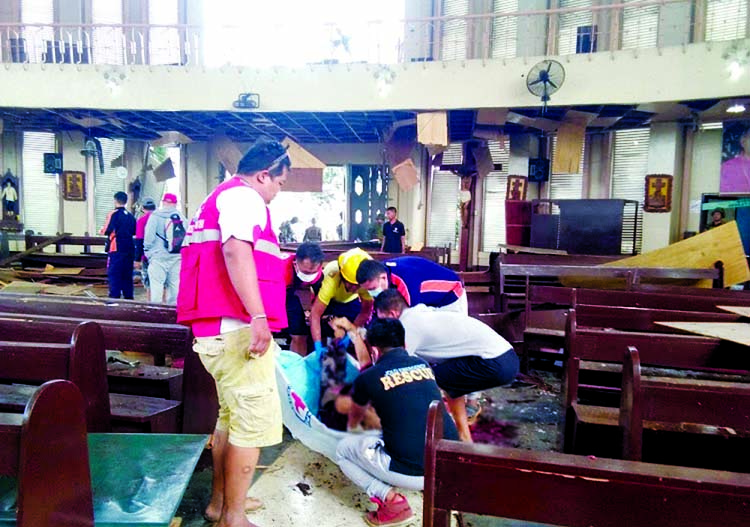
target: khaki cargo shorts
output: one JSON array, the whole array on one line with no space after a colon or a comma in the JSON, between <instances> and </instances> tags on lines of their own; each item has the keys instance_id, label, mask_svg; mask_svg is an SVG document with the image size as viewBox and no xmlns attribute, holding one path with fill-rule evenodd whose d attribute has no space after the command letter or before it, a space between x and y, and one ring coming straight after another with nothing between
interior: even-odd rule
<instances>
[{"instance_id":1,"label":"khaki cargo shorts","mask_svg":"<svg viewBox=\"0 0 750 527\"><path fill-rule=\"evenodd\" d=\"M278 395L275 370L275 358L279 346L272 340L268 350L263 356L256 358L248 358L248 348L253 334L249 326L219 336L196 338L193 347L207 370L213 377L216 383L218 398L220 406L216 429L222 431L228 431L228 441L233 445L241 447L263 447L278 444L282 439L282 419L280 399Z\"/></svg>"}]
</instances>

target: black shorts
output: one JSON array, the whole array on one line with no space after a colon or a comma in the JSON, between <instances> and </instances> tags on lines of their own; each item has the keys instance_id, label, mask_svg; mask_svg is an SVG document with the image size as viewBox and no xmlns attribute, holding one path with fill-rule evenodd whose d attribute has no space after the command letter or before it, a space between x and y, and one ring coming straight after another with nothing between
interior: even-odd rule
<instances>
[{"instance_id":1,"label":"black shorts","mask_svg":"<svg viewBox=\"0 0 750 527\"><path fill-rule=\"evenodd\" d=\"M286 307L288 323L288 327L287 331L290 335L299 336L304 336L309 335L310 331L306 321L305 313L300 300L293 290L288 289L286 297Z\"/></svg>"},{"instance_id":2,"label":"black shorts","mask_svg":"<svg viewBox=\"0 0 750 527\"><path fill-rule=\"evenodd\" d=\"M519 360L514 350L512 349L495 358L491 359L483 359L477 356L469 356L450 359L432 366L438 386L447 393L449 397L456 398L471 393L509 384L514 380L519 370Z\"/></svg>"}]
</instances>

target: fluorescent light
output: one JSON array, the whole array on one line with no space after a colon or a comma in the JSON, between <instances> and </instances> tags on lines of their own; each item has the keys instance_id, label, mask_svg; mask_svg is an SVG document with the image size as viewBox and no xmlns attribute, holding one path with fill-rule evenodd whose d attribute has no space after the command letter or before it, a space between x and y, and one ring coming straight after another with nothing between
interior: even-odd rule
<instances>
[{"instance_id":1,"label":"fluorescent light","mask_svg":"<svg viewBox=\"0 0 750 527\"><path fill-rule=\"evenodd\" d=\"M709 123L704 123L700 125L700 130L711 130L722 129L723 127L723 123L721 122L707 122Z\"/></svg>"},{"instance_id":2,"label":"fluorescent light","mask_svg":"<svg viewBox=\"0 0 750 527\"><path fill-rule=\"evenodd\" d=\"M727 108L726 112L729 113L741 113L745 112L746 108L743 104L737 103Z\"/></svg>"}]
</instances>

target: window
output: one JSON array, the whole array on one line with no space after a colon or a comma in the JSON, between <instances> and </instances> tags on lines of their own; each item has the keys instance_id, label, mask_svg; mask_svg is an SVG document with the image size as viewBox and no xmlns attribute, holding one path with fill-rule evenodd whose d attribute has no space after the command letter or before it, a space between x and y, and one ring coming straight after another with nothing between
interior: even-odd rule
<instances>
[{"instance_id":1,"label":"window","mask_svg":"<svg viewBox=\"0 0 750 527\"><path fill-rule=\"evenodd\" d=\"M614 139L614 151L612 173L612 183L611 198L616 199L624 199L637 200L639 204L635 240L632 236L632 226L635 219L635 211L630 207L626 207L624 219L622 253L632 253L634 243L636 252L640 252L642 237L642 214L641 210L644 197L644 185L647 168L650 132L648 128L637 129L616 131Z\"/></svg>"},{"instance_id":2,"label":"window","mask_svg":"<svg viewBox=\"0 0 750 527\"><path fill-rule=\"evenodd\" d=\"M492 171L484 179L484 203L481 251L486 252L496 252L500 249L497 245L506 243L505 202L506 198L509 154L509 138L503 138L502 143L495 141L489 141L488 143L494 164L502 164L502 169L498 171Z\"/></svg>"},{"instance_id":3,"label":"window","mask_svg":"<svg viewBox=\"0 0 750 527\"><path fill-rule=\"evenodd\" d=\"M441 22L441 60L450 60L465 59L467 56L467 25L465 19L454 19ZM462 17L468 15L468 0L443 0L442 16L447 17L454 16L458 16Z\"/></svg>"},{"instance_id":4,"label":"window","mask_svg":"<svg viewBox=\"0 0 750 527\"><path fill-rule=\"evenodd\" d=\"M459 198L460 178L448 170L442 170L435 168L432 173L429 218L427 229L427 246L445 247L449 245L455 248L458 244L460 228ZM462 161L462 144L452 144L443 154L442 165L460 165Z\"/></svg>"},{"instance_id":5,"label":"window","mask_svg":"<svg viewBox=\"0 0 750 527\"><path fill-rule=\"evenodd\" d=\"M650 48L656 47L659 21L659 6L651 5L652 6L625 7L623 11L622 36L622 40L621 49ZM631 3L638 0L626 0L626 3Z\"/></svg>"},{"instance_id":6,"label":"window","mask_svg":"<svg viewBox=\"0 0 750 527\"><path fill-rule=\"evenodd\" d=\"M102 138L101 141L105 172L101 173L97 158L94 161L94 181L95 189L94 193L95 225L95 231L104 226L108 213L113 210L113 199L116 192L126 190L126 185L127 172L123 171L119 171L111 166L112 161L122 155L124 151L124 141L120 139L113 140ZM123 174L125 178L121 177Z\"/></svg>"},{"instance_id":7,"label":"window","mask_svg":"<svg viewBox=\"0 0 750 527\"><path fill-rule=\"evenodd\" d=\"M97 64L106 64L119 65L124 64L124 35L121 27L111 27L121 25L123 21L122 5L120 1L110 0L92 0L92 22L95 26L93 30L93 61ZM96 25L109 25L109 27L96 27Z\"/></svg>"},{"instance_id":8,"label":"window","mask_svg":"<svg viewBox=\"0 0 750 527\"><path fill-rule=\"evenodd\" d=\"M579 168L579 172L572 174L557 174L552 172L549 183L549 195L550 199L579 199L583 198L583 175L587 170L585 152L586 154L586 141L584 138L581 154L581 163ZM557 154L557 137L553 135L552 162ZM553 162L550 166L555 166Z\"/></svg>"},{"instance_id":9,"label":"window","mask_svg":"<svg viewBox=\"0 0 750 527\"><path fill-rule=\"evenodd\" d=\"M582 10L560 14L558 22L559 27L558 36L558 55L564 55L582 52L595 51L595 29L593 26L593 15L591 10ZM559 8L591 7L591 0L560 0Z\"/></svg>"},{"instance_id":10,"label":"window","mask_svg":"<svg viewBox=\"0 0 750 527\"><path fill-rule=\"evenodd\" d=\"M180 35L177 28L163 27L150 28L149 37L149 64L155 65L162 64L181 64L181 48ZM177 25L179 21L178 4L177 0L149 0L149 25Z\"/></svg>"},{"instance_id":11,"label":"window","mask_svg":"<svg viewBox=\"0 0 750 527\"><path fill-rule=\"evenodd\" d=\"M516 56L517 34L517 17L497 16L493 18L492 27L492 41L491 58L513 58ZM493 11L495 14L502 13L510 13L518 11L518 0L494 0Z\"/></svg>"},{"instance_id":12,"label":"window","mask_svg":"<svg viewBox=\"0 0 750 527\"><path fill-rule=\"evenodd\" d=\"M747 0L708 0L707 4L706 19L706 41L722 41L746 38L748 21Z\"/></svg>"},{"instance_id":13,"label":"window","mask_svg":"<svg viewBox=\"0 0 750 527\"><path fill-rule=\"evenodd\" d=\"M46 235L53 235L60 231L59 217L60 207L57 175L44 174L43 154L56 152L56 139L54 133L26 132L23 135L22 160L22 178L21 185L24 228Z\"/></svg>"},{"instance_id":14,"label":"window","mask_svg":"<svg viewBox=\"0 0 750 527\"><path fill-rule=\"evenodd\" d=\"M28 59L30 62L37 63L43 62L43 54L46 50L47 42L51 44L54 39L54 33L51 24L54 24L54 15L53 0L22 0L21 7L21 21L25 24L23 30L23 51L24 59Z\"/></svg>"}]
</instances>

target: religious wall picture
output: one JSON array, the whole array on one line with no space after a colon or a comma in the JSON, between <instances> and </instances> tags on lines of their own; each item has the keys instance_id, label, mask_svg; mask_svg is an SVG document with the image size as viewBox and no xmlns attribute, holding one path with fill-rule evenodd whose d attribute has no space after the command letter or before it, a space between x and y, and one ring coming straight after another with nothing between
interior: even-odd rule
<instances>
[{"instance_id":1,"label":"religious wall picture","mask_svg":"<svg viewBox=\"0 0 750 527\"><path fill-rule=\"evenodd\" d=\"M525 201L527 194L527 184L528 180L526 176L509 175L507 181L506 200L521 201Z\"/></svg>"},{"instance_id":2,"label":"religious wall picture","mask_svg":"<svg viewBox=\"0 0 750 527\"><path fill-rule=\"evenodd\" d=\"M750 120L730 121L724 123L722 150L722 159L719 191L723 193L750 193Z\"/></svg>"},{"instance_id":3,"label":"religious wall picture","mask_svg":"<svg viewBox=\"0 0 750 527\"><path fill-rule=\"evenodd\" d=\"M672 210L672 198L673 176L661 174L646 175L645 184L645 196L643 210L646 212L658 213L669 212Z\"/></svg>"},{"instance_id":4,"label":"religious wall picture","mask_svg":"<svg viewBox=\"0 0 750 527\"><path fill-rule=\"evenodd\" d=\"M85 173L78 171L63 171L63 198L68 201L86 201L85 177Z\"/></svg>"}]
</instances>

